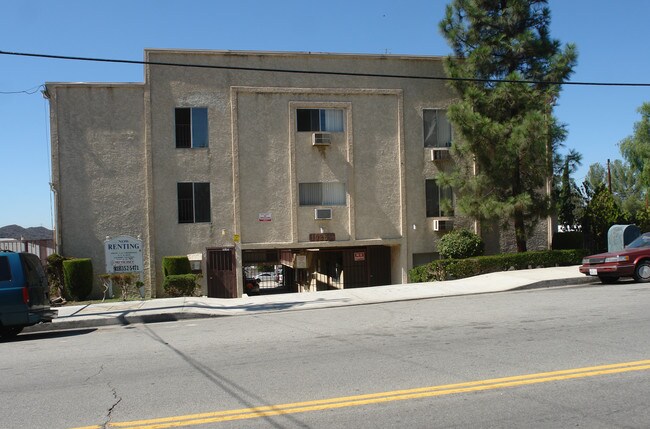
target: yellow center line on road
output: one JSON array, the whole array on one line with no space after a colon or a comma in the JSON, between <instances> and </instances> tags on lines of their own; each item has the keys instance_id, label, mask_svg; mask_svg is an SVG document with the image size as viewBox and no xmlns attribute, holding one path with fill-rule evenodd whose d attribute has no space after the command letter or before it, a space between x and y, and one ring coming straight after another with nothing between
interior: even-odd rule
<instances>
[{"instance_id":1,"label":"yellow center line on road","mask_svg":"<svg viewBox=\"0 0 650 429\"><path fill-rule=\"evenodd\" d=\"M323 410L357 406L462 393L473 392L566 380L637 371L650 370L650 359L631 362L588 367L516 376L410 389L309 401L196 414L125 422L110 423L106 426L94 425L76 429L124 428L133 429L161 429L191 426L213 423Z\"/></svg>"}]
</instances>

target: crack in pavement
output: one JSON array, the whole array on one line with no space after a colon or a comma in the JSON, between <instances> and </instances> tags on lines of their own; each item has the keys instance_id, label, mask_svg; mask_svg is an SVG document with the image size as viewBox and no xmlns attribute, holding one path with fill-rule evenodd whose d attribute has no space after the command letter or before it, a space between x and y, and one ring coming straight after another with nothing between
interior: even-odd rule
<instances>
[{"instance_id":1,"label":"crack in pavement","mask_svg":"<svg viewBox=\"0 0 650 429\"><path fill-rule=\"evenodd\" d=\"M86 378L84 382L88 382L90 379L98 376L102 373L104 369L104 365L102 364L98 372Z\"/></svg>"},{"instance_id":2,"label":"crack in pavement","mask_svg":"<svg viewBox=\"0 0 650 429\"><path fill-rule=\"evenodd\" d=\"M112 413L118 404L122 401L122 397L118 397L117 392L115 387L111 386L110 382L106 384L110 388L114 398L116 400L113 405L109 408L107 412L106 420L102 425L102 429L106 429L110 423L112 419Z\"/></svg>"}]
</instances>

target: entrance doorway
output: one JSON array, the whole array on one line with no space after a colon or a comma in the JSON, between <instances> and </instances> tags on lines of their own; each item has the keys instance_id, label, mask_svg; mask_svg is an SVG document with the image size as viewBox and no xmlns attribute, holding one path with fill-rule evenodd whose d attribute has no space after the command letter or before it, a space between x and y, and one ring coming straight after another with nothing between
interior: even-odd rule
<instances>
[{"instance_id":1,"label":"entrance doorway","mask_svg":"<svg viewBox=\"0 0 650 429\"><path fill-rule=\"evenodd\" d=\"M207 256L206 267L207 275L208 297L217 298L237 298L237 293L235 255L233 248L220 248L218 249L207 249Z\"/></svg>"}]
</instances>

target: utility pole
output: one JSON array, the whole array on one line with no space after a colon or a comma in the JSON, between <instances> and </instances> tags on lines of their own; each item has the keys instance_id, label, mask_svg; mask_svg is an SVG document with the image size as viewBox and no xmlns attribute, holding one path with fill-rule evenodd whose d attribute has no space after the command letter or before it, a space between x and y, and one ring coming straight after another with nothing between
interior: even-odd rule
<instances>
[{"instance_id":1,"label":"utility pole","mask_svg":"<svg viewBox=\"0 0 650 429\"><path fill-rule=\"evenodd\" d=\"M608 159L607 162L607 174L608 188L610 193L612 193L611 173L610 163L610 159Z\"/></svg>"}]
</instances>

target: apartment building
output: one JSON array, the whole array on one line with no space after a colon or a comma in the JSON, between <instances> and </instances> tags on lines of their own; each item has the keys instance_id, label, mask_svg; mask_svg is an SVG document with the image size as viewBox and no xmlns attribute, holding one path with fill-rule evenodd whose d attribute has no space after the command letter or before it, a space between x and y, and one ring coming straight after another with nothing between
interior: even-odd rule
<instances>
[{"instance_id":1,"label":"apartment building","mask_svg":"<svg viewBox=\"0 0 650 429\"><path fill-rule=\"evenodd\" d=\"M406 283L409 268L437 258L436 241L449 229L461 226L476 228L472 219L462 219L453 209L453 191L436 184L436 172L455 166L448 152L454 137L445 112L455 97L445 83L442 57L297 53L166 50L145 50L144 83L47 83L47 93L50 100L53 178L58 252L67 256L92 257L96 273L104 269L104 240L121 235L140 237L144 248L144 277L150 296L162 296L162 257L174 255L192 255L201 271L205 295L217 297L240 297L251 266L281 267L283 284L291 291L332 289ZM486 238L491 253L505 249L505 240L494 230ZM529 248L546 248L545 233Z\"/></svg>"}]
</instances>

